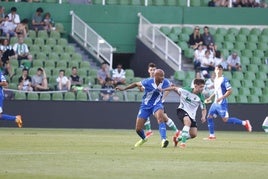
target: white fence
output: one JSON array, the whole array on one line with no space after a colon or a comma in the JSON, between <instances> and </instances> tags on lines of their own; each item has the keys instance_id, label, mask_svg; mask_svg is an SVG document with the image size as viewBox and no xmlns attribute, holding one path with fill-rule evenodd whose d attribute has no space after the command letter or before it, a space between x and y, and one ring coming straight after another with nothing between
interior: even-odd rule
<instances>
[{"instance_id":1,"label":"white fence","mask_svg":"<svg viewBox=\"0 0 268 179\"><path fill-rule=\"evenodd\" d=\"M152 48L158 53L159 53L164 56L164 59L167 64L176 71L181 70L181 48L170 39L164 34L160 31L158 27L157 27L151 23L144 17L143 17L140 12L138 15L140 19L139 22L139 38L144 41L145 40L150 43Z\"/></svg>"},{"instance_id":2,"label":"white fence","mask_svg":"<svg viewBox=\"0 0 268 179\"><path fill-rule=\"evenodd\" d=\"M70 14L72 17L72 23L71 36L87 50L94 55L108 63L110 65L110 69L112 69L113 59L113 51L115 51L115 49L105 40L90 27L72 11L71 10Z\"/></svg>"}]
</instances>

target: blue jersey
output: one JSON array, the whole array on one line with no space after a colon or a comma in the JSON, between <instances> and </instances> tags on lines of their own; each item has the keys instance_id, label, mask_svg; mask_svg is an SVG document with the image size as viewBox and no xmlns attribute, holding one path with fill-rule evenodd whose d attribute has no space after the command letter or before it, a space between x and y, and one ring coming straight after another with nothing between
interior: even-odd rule
<instances>
[{"instance_id":1,"label":"blue jersey","mask_svg":"<svg viewBox=\"0 0 268 179\"><path fill-rule=\"evenodd\" d=\"M215 99L214 103L216 103L217 99L222 97L226 92L227 90L231 89L231 87L230 83L228 79L222 76L222 77L217 78L217 76L214 81L214 85L215 91L214 90L215 95ZM225 98L218 103L222 105L223 106L227 106L227 99Z\"/></svg>"},{"instance_id":2,"label":"blue jersey","mask_svg":"<svg viewBox=\"0 0 268 179\"><path fill-rule=\"evenodd\" d=\"M149 78L142 80L141 83L144 89L144 95L143 97L141 106L145 108L150 108L154 106L155 105L162 103L162 99L163 93L158 89L163 89L169 87L171 83L170 82L169 80L165 79L157 86L154 80L154 78Z\"/></svg>"},{"instance_id":3,"label":"blue jersey","mask_svg":"<svg viewBox=\"0 0 268 179\"><path fill-rule=\"evenodd\" d=\"M1 102L4 98L4 95L3 88L4 87L0 86L0 100ZM6 80L6 79L2 72L0 70L0 82L5 82ZM1 103L0 106L2 106Z\"/></svg>"}]
</instances>

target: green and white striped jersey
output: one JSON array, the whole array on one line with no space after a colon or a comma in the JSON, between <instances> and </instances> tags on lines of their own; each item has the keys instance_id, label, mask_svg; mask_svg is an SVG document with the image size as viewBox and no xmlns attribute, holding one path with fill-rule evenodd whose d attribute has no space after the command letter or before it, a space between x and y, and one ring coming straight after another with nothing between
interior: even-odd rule
<instances>
[{"instance_id":1,"label":"green and white striped jersey","mask_svg":"<svg viewBox=\"0 0 268 179\"><path fill-rule=\"evenodd\" d=\"M180 95L180 104L178 108L182 109L187 112L190 117L194 120L196 121L195 116L196 118L196 113L199 106L200 104L201 109L203 109L205 108L204 97L201 93L197 94L195 94L192 92L192 88L188 87L184 87L186 88L178 88L178 90L177 90Z\"/></svg>"}]
</instances>

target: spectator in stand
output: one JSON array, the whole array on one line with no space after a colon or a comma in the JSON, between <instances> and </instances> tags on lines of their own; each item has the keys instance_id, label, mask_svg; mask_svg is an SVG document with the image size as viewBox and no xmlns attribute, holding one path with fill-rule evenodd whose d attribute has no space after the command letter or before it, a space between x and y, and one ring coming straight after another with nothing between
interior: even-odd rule
<instances>
[{"instance_id":1,"label":"spectator in stand","mask_svg":"<svg viewBox=\"0 0 268 179\"><path fill-rule=\"evenodd\" d=\"M190 47L194 49L194 50L198 48L198 45L203 45L203 39L201 33L200 35L200 30L199 26L197 26L194 28L194 32L189 36L189 42L188 42Z\"/></svg>"},{"instance_id":2,"label":"spectator in stand","mask_svg":"<svg viewBox=\"0 0 268 179\"><path fill-rule=\"evenodd\" d=\"M16 7L12 7L10 11L12 11L8 14L9 20L9 21L13 23L15 27L16 29L16 27L20 22L20 17L17 13L17 8Z\"/></svg>"},{"instance_id":3,"label":"spectator in stand","mask_svg":"<svg viewBox=\"0 0 268 179\"><path fill-rule=\"evenodd\" d=\"M231 71L241 71L242 69L240 61L240 57L238 56L236 52L234 52L227 58L228 70Z\"/></svg>"},{"instance_id":4,"label":"spectator in stand","mask_svg":"<svg viewBox=\"0 0 268 179\"><path fill-rule=\"evenodd\" d=\"M214 44L215 43L211 43L206 47L207 48L205 49L210 51L210 58L214 58L215 57L217 48Z\"/></svg>"},{"instance_id":5,"label":"spectator in stand","mask_svg":"<svg viewBox=\"0 0 268 179\"><path fill-rule=\"evenodd\" d=\"M108 77L105 80L104 86L103 84L102 87L100 95L101 99L101 100L106 101L118 101L119 99L119 97L115 95L115 89L113 83L114 83L112 79Z\"/></svg>"},{"instance_id":6,"label":"spectator in stand","mask_svg":"<svg viewBox=\"0 0 268 179\"><path fill-rule=\"evenodd\" d=\"M24 68L22 71L22 75L18 80L18 90L27 91L33 91L32 85L31 82L31 78L28 74L28 69Z\"/></svg>"},{"instance_id":7,"label":"spectator in stand","mask_svg":"<svg viewBox=\"0 0 268 179\"><path fill-rule=\"evenodd\" d=\"M44 21L44 29L48 31L49 32L53 29L54 25L54 22L52 18L51 19L51 15L48 11L46 14L45 12L43 23Z\"/></svg>"},{"instance_id":8,"label":"spectator in stand","mask_svg":"<svg viewBox=\"0 0 268 179\"><path fill-rule=\"evenodd\" d=\"M2 34L4 37L5 35L8 40L10 37L16 36L15 35L15 30L16 26L11 22L10 23L9 18L6 14L4 21L2 21L2 22L0 26L0 27L2 30Z\"/></svg>"},{"instance_id":9,"label":"spectator in stand","mask_svg":"<svg viewBox=\"0 0 268 179\"><path fill-rule=\"evenodd\" d=\"M46 73L44 69L42 68L38 68L36 74L37 75L32 76L32 86L34 91L45 91L49 90L48 85Z\"/></svg>"},{"instance_id":10,"label":"spectator in stand","mask_svg":"<svg viewBox=\"0 0 268 179\"><path fill-rule=\"evenodd\" d=\"M72 74L70 76L70 82L72 91L77 92L79 90L83 90L82 84L82 80L79 76L77 71L77 67L72 67Z\"/></svg>"},{"instance_id":11,"label":"spectator in stand","mask_svg":"<svg viewBox=\"0 0 268 179\"><path fill-rule=\"evenodd\" d=\"M194 67L195 71L199 70L201 63L201 61L205 54L205 50L204 50L202 45L198 45L198 47L194 52L194 62L193 60L194 64Z\"/></svg>"},{"instance_id":12,"label":"spectator in stand","mask_svg":"<svg viewBox=\"0 0 268 179\"><path fill-rule=\"evenodd\" d=\"M220 51L218 50L215 52L214 63L215 68L217 65L222 65L223 69L226 70L228 69L228 66L226 61L222 56Z\"/></svg>"},{"instance_id":13,"label":"spectator in stand","mask_svg":"<svg viewBox=\"0 0 268 179\"><path fill-rule=\"evenodd\" d=\"M209 27L207 26L206 25L203 29L204 33L203 31L202 37L203 41L203 45L206 45L207 46L211 44L214 44L214 39L212 35L211 35L209 31Z\"/></svg>"},{"instance_id":14,"label":"spectator in stand","mask_svg":"<svg viewBox=\"0 0 268 179\"><path fill-rule=\"evenodd\" d=\"M10 78L14 75L12 71L12 68L10 64L10 60L13 56L14 58L15 53L12 46L9 44L9 40L7 39L3 39L2 44L0 46L0 52L2 64L2 66L4 70L3 74L5 75L9 75L10 77Z\"/></svg>"},{"instance_id":15,"label":"spectator in stand","mask_svg":"<svg viewBox=\"0 0 268 179\"><path fill-rule=\"evenodd\" d=\"M32 19L32 29L36 31L37 34L39 30L44 30L44 26L45 24L43 20L43 15L42 17L43 10L40 6L38 9L37 7L35 14L33 14Z\"/></svg>"},{"instance_id":16,"label":"spectator in stand","mask_svg":"<svg viewBox=\"0 0 268 179\"><path fill-rule=\"evenodd\" d=\"M104 62L101 64L101 68L98 70L97 74L97 78L98 82L100 85L104 85L105 84L105 80L108 76L110 79L110 74L108 65L106 65L108 64Z\"/></svg>"},{"instance_id":17,"label":"spectator in stand","mask_svg":"<svg viewBox=\"0 0 268 179\"><path fill-rule=\"evenodd\" d=\"M208 74L209 72L214 70L214 62L213 58L210 57L210 51L208 50L205 51L205 56L202 58L200 68L203 72L204 70L207 71Z\"/></svg>"},{"instance_id":18,"label":"spectator in stand","mask_svg":"<svg viewBox=\"0 0 268 179\"><path fill-rule=\"evenodd\" d=\"M57 84L57 89L61 91L61 90L65 90L70 91L71 84L68 78L68 77L65 76L65 71L61 69L59 72L59 74L56 80Z\"/></svg>"},{"instance_id":19,"label":"spectator in stand","mask_svg":"<svg viewBox=\"0 0 268 179\"><path fill-rule=\"evenodd\" d=\"M125 70L122 68L122 64L119 63L117 66L117 68L112 71L112 78L115 86L122 84L124 84L122 85L126 84Z\"/></svg>"},{"instance_id":20,"label":"spectator in stand","mask_svg":"<svg viewBox=\"0 0 268 179\"><path fill-rule=\"evenodd\" d=\"M2 22L5 18L5 8L2 6L0 6L0 23L2 23Z\"/></svg>"},{"instance_id":21,"label":"spectator in stand","mask_svg":"<svg viewBox=\"0 0 268 179\"><path fill-rule=\"evenodd\" d=\"M15 30L15 34L17 37L21 37L26 38L27 36L28 30L28 26L29 20L25 18L25 19L22 20L21 23L18 24Z\"/></svg>"},{"instance_id":22,"label":"spectator in stand","mask_svg":"<svg viewBox=\"0 0 268 179\"><path fill-rule=\"evenodd\" d=\"M21 64L21 60L26 59L28 59L31 63L32 61L32 54L31 56L28 48L28 45L24 43L24 39L21 35L19 38L18 36L18 42L14 44L13 49L15 53L15 57L18 61L19 62L19 66L24 64Z\"/></svg>"}]
</instances>

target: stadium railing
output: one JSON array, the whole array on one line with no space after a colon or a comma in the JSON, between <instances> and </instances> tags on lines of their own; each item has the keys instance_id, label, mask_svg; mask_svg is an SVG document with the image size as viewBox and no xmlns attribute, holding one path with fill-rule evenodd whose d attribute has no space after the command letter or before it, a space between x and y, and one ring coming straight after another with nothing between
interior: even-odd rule
<instances>
[{"instance_id":1,"label":"stadium railing","mask_svg":"<svg viewBox=\"0 0 268 179\"><path fill-rule=\"evenodd\" d=\"M161 53L164 57L165 62L172 68L176 71L179 70L180 72L182 66L181 59L181 48L176 44L162 32L161 32L159 28L155 26L151 23L144 17L143 17L141 13L138 13L139 21L139 26L138 35L140 39L146 40L146 42L149 42L151 46L156 52Z\"/></svg>"},{"instance_id":2,"label":"stadium railing","mask_svg":"<svg viewBox=\"0 0 268 179\"><path fill-rule=\"evenodd\" d=\"M70 11L70 15L72 16L72 21L71 36L81 45L89 52L93 55L97 57L97 59L101 59L100 58L104 60L110 65L110 69L112 69L113 59L113 53L116 49L114 48L87 24L72 11Z\"/></svg>"}]
</instances>

